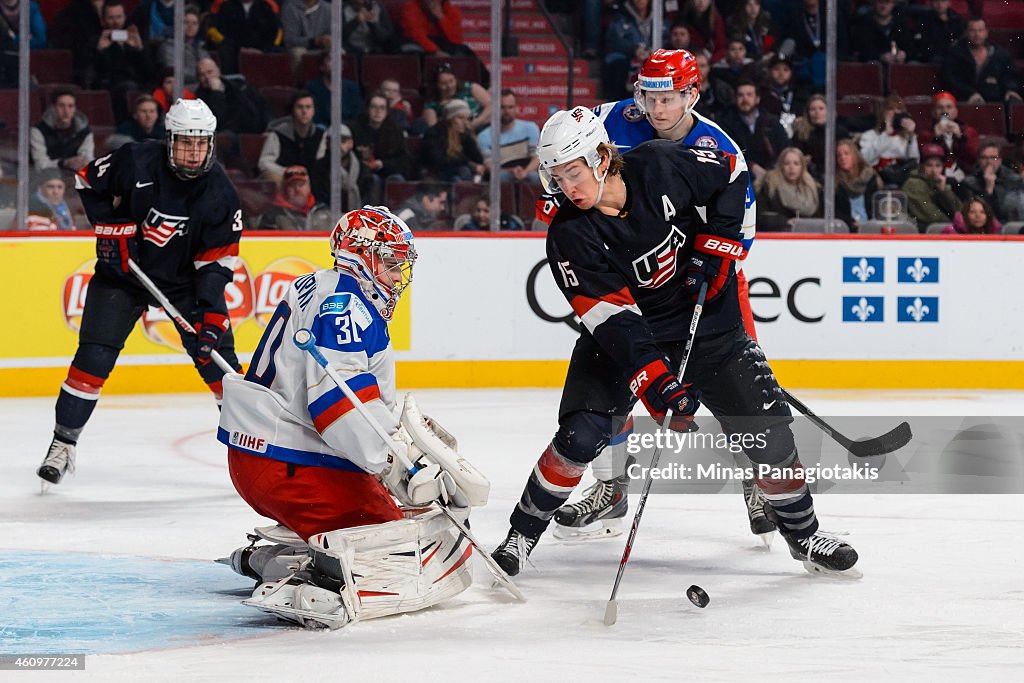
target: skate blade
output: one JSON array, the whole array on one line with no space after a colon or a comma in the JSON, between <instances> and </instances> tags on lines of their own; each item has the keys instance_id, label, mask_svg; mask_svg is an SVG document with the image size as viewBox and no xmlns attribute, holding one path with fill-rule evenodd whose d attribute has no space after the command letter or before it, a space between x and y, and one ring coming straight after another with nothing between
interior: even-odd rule
<instances>
[{"instance_id":1,"label":"skate blade","mask_svg":"<svg viewBox=\"0 0 1024 683\"><path fill-rule=\"evenodd\" d=\"M761 534L756 534L761 541L765 550L771 550L776 535L775 531L771 531Z\"/></svg>"},{"instance_id":2,"label":"skate blade","mask_svg":"<svg viewBox=\"0 0 1024 683\"><path fill-rule=\"evenodd\" d=\"M846 580L858 580L864 577L861 570L855 566L845 570L840 571L830 569L807 560L803 560L802 563L806 571L811 574Z\"/></svg>"},{"instance_id":3,"label":"skate blade","mask_svg":"<svg viewBox=\"0 0 1024 683\"><path fill-rule=\"evenodd\" d=\"M553 535L556 539L565 542L579 542L621 536L623 532L621 518L616 518L605 520L601 520L586 527L569 527L556 524Z\"/></svg>"}]
</instances>

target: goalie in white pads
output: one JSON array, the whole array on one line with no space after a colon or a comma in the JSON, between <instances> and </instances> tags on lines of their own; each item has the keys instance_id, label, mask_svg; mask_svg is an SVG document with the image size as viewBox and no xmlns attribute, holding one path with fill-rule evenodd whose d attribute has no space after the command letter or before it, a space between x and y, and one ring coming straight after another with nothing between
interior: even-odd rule
<instances>
[{"instance_id":1,"label":"goalie in white pads","mask_svg":"<svg viewBox=\"0 0 1024 683\"><path fill-rule=\"evenodd\" d=\"M403 221L383 207L365 207L341 216L330 237L336 267L296 278L270 320L245 376L229 375L224 382L224 401L218 437L227 446L230 477L240 495L257 513L277 521L282 527L256 532L274 545L252 545L236 550L228 561L235 570L260 582L247 604L303 625L337 628L355 620L420 609L462 592L471 584L470 544L438 509L425 507L437 500L462 508L486 503L489 482L456 454L456 439L420 413L410 395L398 411L396 406L394 360L387 324L401 295L411 281L416 254L412 234ZM314 332L320 353L394 439L405 444L418 469L412 477L313 357L293 344L293 334L303 327Z\"/></svg>"}]
</instances>

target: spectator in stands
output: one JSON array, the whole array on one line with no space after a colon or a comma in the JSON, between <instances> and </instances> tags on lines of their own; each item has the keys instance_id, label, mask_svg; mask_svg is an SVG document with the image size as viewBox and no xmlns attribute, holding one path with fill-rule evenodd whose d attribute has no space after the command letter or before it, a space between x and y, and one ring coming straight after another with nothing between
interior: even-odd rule
<instances>
[{"instance_id":1,"label":"spectator in stands","mask_svg":"<svg viewBox=\"0 0 1024 683\"><path fill-rule=\"evenodd\" d=\"M793 132L792 127L796 117L803 115L805 110L808 94L805 87L795 81L792 63L786 57L774 55L769 62L769 68L760 91L761 108L778 117L787 134L791 137Z\"/></svg>"},{"instance_id":2,"label":"spectator in stands","mask_svg":"<svg viewBox=\"0 0 1024 683\"><path fill-rule=\"evenodd\" d=\"M757 192L757 225L759 230L772 231L790 231L796 219L822 217L823 213L822 187L809 174L804 155L797 148L789 147L781 151L775 168L766 172L756 184Z\"/></svg>"},{"instance_id":3,"label":"spectator in stands","mask_svg":"<svg viewBox=\"0 0 1024 683\"><path fill-rule=\"evenodd\" d=\"M1021 84L1011 56L1005 48L989 42L987 25L983 18L968 19L965 35L950 48L943 63L942 80L958 101L966 101L971 104L981 104L985 102L1021 101Z\"/></svg>"},{"instance_id":4,"label":"spectator in stands","mask_svg":"<svg viewBox=\"0 0 1024 683\"><path fill-rule=\"evenodd\" d=\"M866 162L878 171L883 181L890 185L901 186L916 167L919 159L919 151L915 133L917 125L908 113L902 99L896 94L892 94L877 104L876 111L876 125L874 129L865 132L859 140L860 150Z\"/></svg>"},{"instance_id":5,"label":"spectator in stands","mask_svg":"<svg viewBox=\"0 0 1024 683\"><path fill-rule=\"evenodd\" d=\"M873 195L882 188L882 181L877 173L861 154L856 143L849 139L838 140L836 147L836 216L847 222L852 232L857 232L861 223L871 219L871 208Z\"/></svg>"},{"instance_id":6,"label":"spectator in stands","mask_svg":"<svg viewBox=\"0 0 1024 683\"><path fill-rule=\"evenodd\" d=\"M684 24L676 23L671 28L669 34L669 49L676 50L687 50L693 52L692 45L691 35L689 27Z\"/></svg>"},{"instance_id":7,"label":"spectator in stands","mask_svg":"<svg viewBox=\"0 0 1024 683\"><path fill-rule=\"evenodd\" d=\"M797 80L816 89L823 89L825 84L826 10L821 0L802 0L802 11L798 12L786 25L781 42L776 52L789 57L792 61ZM847 21L839 20L837 24L837 58L842 61L848 54L848 46ZM836 18L846 16L841 5Z\"/></svg>"},{"instance_id":8,"label":"spectator in stands","mask_svg":"<svg viewBox=\"0 0 1024 683\"><path fill-rule=\"evenodd\" d=\"M133 23L138 27L141 34L151 43L157 43L174 38L174 20L175 0L144 0L136 9L133 15Z\"/></svg>"},{"instance_id":9,"label":"spectator in stands","mask_svg":"<svg viewBox=\"0 0 1024 683\"><path fill-rule=\"evenodd\" d=\"M914 50L914 31L912 26L894 12L894 0L872 0L872 12L858 17L854 21L850 29L850 43L854 58L861 62L870 62L879 61L889 64L897 63L901 64L907 62L908 50Z\"/></svg>"},{"instance_id":10,"label":"spectator in stands","mask_svg":"<svg viewBox=\"0 0 1024 683\"><path fill-rule=\"evenodd\" d=\"M445 57L455 55L473 56L472 50L464 44L461 13L457 6L449 0L407 0L400 10L400 26L405 36L413 42L403 47L403 51L416 50L427 54Z\"/></svg>"},{"instance_id":11,"label":"spectator in stands","mask_svg":"<svg viewBox=\"0 0 1024 683\"><path fill-rule=\"evenodd\" d=\"M366 169L355 152L352 132L346 124L340 124L340 167L342 212L357 209L366 204L382 204L382 195L383 183L381 179ZM326 131L325 137L328 150L323 157L316 161L311 170L312 190L318 201L329 204L331 176L330 132Z\"/></svg>"},{"instance_id":12,"label":"spectator in stands","mask_svg":"<svg viewBox=\"0 0 1024 683\"><path fill-rule=\"evenodd\" d=\"M51 36L55 47L70 50L72 54L74 81L86 88L93 80L93 74L96 44L102 31L102 10L105 0L71 0L68 6L57 15Z\"/></svg>"},{"instance_id":13,"label":"spectator in stands","mask_svg":"<svg viewBox=\"0 0 1024 683\"><path fill-rule=\"evenodd\" d=\"M501 169L501 182L524 181L536 184L540 182L538 174L539 160L536 150L539 139L539 129L536 123L518 118L519 111L514 90L506 89L501 92L500 114L499 158ZM479 133L477 141L484 158L491 164L492 136L491 128L487 127Z\"/></svg>"},{"instance_id":14,"label":"spectator in stands","mask_svg":"<svg viewBox=\"0 0 1024 683\"><path fill-rule=\"evenodd\" d=\"M45 21L39 6L36 1L30 1L29 6L29 21L30 49L41 49L47 47L47 33ZM24 0L0 0L0 23L6 24L5 28L12 33L12 37L17 41L20 22L20 11Z\"/></svg>"},{"instance_id":15,"label":"spectator in stands","mask_svg":"<svg viewBox=\"0 0 1024 683\"><path fill-rule=\"evenodd\" d=\"M675 21L687 24L690 28L691 34L691 44L695 47L707 50L713 63L719 61L725 57L726 43L725 20L719 13L712 0L683 0Z\"/></svg>"},{"instance_id":16,"label":"spectator in stands","mask_svg":"<svg viewBox=\"0 0 1024 683\"><path fill-rule=\"evenodd\" d=\"M127 24L127 13L121 0L107 0L103 10L103 30L97 41L95 57L95 78L94 87L110 91L115 121L123 122L129 119L126 98L128 92L139 90L151 81L151 64L142 38L136 26Z\"/></svg>"},{"instance_id":17,"label":"spectator in stands","mask_svg":"<svg viewBox=\"0 0 1024 683\"><path fill-rule=\"evenodd\" d=\"M285 169L279 189L270 208L264 212L259 222L259 230L277 230L300 231L312 230L325 231L329 230L332 222L329 207L317 202L311 191L310 179L307 171L303 166L293 165Z\"/></svg>"},{"instance_id":18,"label":"spectator in stands","mask_svg":"<svg viewBox=\"0 0 1024 683\"><path fill-rule=\"evenodd\" d=\"M417 185L415 196L402 203L396 213L415 233L443 229L438 223L438 219L445 212L448 198L448 190L444 184L431 182L424 182Z\"/></svg>"},{"instance_id":19,"label":"spectator in stands","mask_svg":"<svg viewBox=\"0 0 1024 683\"><path fill-rule=\"evenodd\" d=\"M1024 178L1002 164L1000 143L992 141L986 141L979 146L977 165L973 173L965 178L963 185L969 192L985 200L997 218L1004 222L1024 219Z\"/></svg>"},{"instance_id":20,"label":"spectator in stands","mask_svg":"<svg viewBox=\"0 0 1024 683\"><path fill-rule=\"evenodd\" d=\"M462 231L485 231L490 230L490 199L486 196L481 196L474 203L470 213L459 216L454 223L454 229ZM523 221L517 216L502 212L500 219L500 231L520 231L526 229Z\"/></svg>"},{"instance_id":21,"label":"spectator in stands","mask_svg":"<svg viewBox=\"0 0 1024 683\"><path fill-rule=\"evenodd\" d=\"M166 134L165 128L160 119L160 109L155 99L151 95L143 94L137 96L134 101L132 118L118 125L116 133L108 138L107 143L108 151L113 151L130 142L140 142L146 140L153 140L164 141Z\"/></svg>"},{"instance_id":22,"label":"spectator in stands","mask_svg":"<svg viewBox=\"0 0 1024 683\"><path fill-rule=\"evenodd\" d=\"M747 56L755 60L770 56L774 50L775 38L772 32L772 23L770 13L762 9L761 0L746 0L741 7L728 18L726 23L728 34L741 37L746 47Z\"/></svg>"},{"instance_id":23,"label":"spectator in stands","mask_svg":"<svg viewBox=\"0 0 1024 683\"><path fill-rule=\"evenodd\" d=\"M389 109L387 114L405 131L409 130L414 120L414 114L412 104L402 97L401 85L398 80L390 78L380 82L379 92L386 97Z\"/></svg>"},{"instance_id":24,"label":"spectator in stands","mask_svg":"<svg viewBox=\"0 0 1024 683\"><path fill-rule=\"evenodd\" d=\"M356 151L369 170L383 180L392 179L400 182L410 175L411 158L402 129L390 115L386 97L380 91L369 96L365 112L358 117L351 127Z\"/></svg>"},{"instance_id":25,"label":"spectator in stands","mask_svg":"<svg viewBox=\"0 0 1024 683\"><path fill-rule=\"evenodd\" d=\"M246 133L261 133L265 131L270 118L269 107L262 95L242 79L224 79L216 62L208 57L200 60L197 66L197 77L199 85L196 95L206 103L217 118L217 132Z\"/></svg>"},{"instance_id":26,"label":"spectator in stands","mask_svg":"<svg viewBox=\"0 0 1024 683\"><path fill-rule=\"evenodd\" d=\"M815 179L822 183L825 165L825 145L826 125L828 116L825 95L815 94L808 99L805 114L794 121L792 143L808 157L808 164L809 170ZM844 139L849 135L843 123L836 122L836 139Z\"/></svg>"},{"instance_id":27,"label":"spectator in stands","mask_svg":"<svg viewBox=\"0 0 1024 683\"><path fill-rule=\"evenodd\" d=\"M285 0L281 10L281 24L284 48L289 51L292 58L293 69L297 69L303 55L309 52L323 51L329 54L331 41L330 8L329 4L316 0ZM346 44L346 52L351 52Z\"/></svg>"},{"instance_id":28,"label":"spectator in stands","mask_svg":"<svg viewBox=\"0 0 1024 683\"><path fill-rule=\"evenodd\" d=\"M300 91L293 96L290 106L290 115L271 123L258 162L258 167L261 178L279 183L287 166L302 165L308 170L312 168L317 160L324 158L326 151L326 141L323 129L315 125L314 120L315 106L313 98L308 92Z\"/></svg>"},{"instance_id":29,"label":"spectator in stands","mask_svg":"<svg viewBox=\"0 0 1024 683\"><path fill-rule=\"evenodd\" d=\"M619 100L632 95L631 72L635 74L651 52L653 41L653 18L651 13L650 0L628 0L614 9L605 33L605 50L603 75L603 84L605 97L610 100Z\"/></svg>"},{"instance_id":30,"label":"spectator in stands","mask_svg":"<svg viewBox=\"0 0 1024 683\"><path fill-rule=\"evenodd\" d=\"M313 96L316 110L315 122L321 126L326 127L331 124L331 52L324 52L321 58L320 65L321 78L307 81L302 88ZM363 106L362 96L358 85L350 80L342 78L342 121L352 121L362 112Z\"/></svg>"},{"instance_id":31,"label":"spectator in stands","mask_svg":"<svg viewBox=\"0 0 1024 683\"><path fill-rule=\"evenodd\" d=\"M387 53L395 51L396 35L395 27L387 10L378 0L346 0L343 12L343 47L347 53L363 54L374 53Z\"/></svg>"},{"instance_id":32,"label":"spectator in stands","mask_svg":"<svg viewBox=\"0 0 1024 683\"><path fill-rule=\"evenodd\" d=\"M184 58L183 65L184 87L194 90L199 87L197 75L197 68L200 60L209 58L209 53L203 45L203 40L200 36L200 11L197 7L190 5L185 7L183 24L184 36ZM173 67L174 53L174 44L173 39L165 39L157 45L156 56L157 67L164 69Z\"/></svg>"},{"instance_id":33,"label":"spectator in stands","mask_svg":"<svg viewBox=\"0 0 1024 683\"><path fill-rule=\"evenodd\" d=\"M947 180L945 173L946 151L939 145L930 143L922 146L920 167L901 187L908 199L908 212L917 222L922 232L929 224L951 220L961 208L961 202Z\"/></svg>"},{"instance_id":34,"label":"spectator in stands","mask_svg":"<svg viewBox=\"0 0 1024 683\"><path fill-rule=\"evenodd\" d=\"M234 74L239 72L238 57L240 48L251 48L266 52L270 51L279 46L280 21L274 7L265 0L224 0L217 12L212 17L212 24L208 31L207 36L217 47L220 65L224 73Z\"/></svg>"},{"instance_id":35,"label":"spectator in stands","mask_svg":"<svg viewBox=\"0 0 1024 683\"><path fill-rule=\"evenodd\" d=\"M760 179L766 171L774 166L779 152L788 146L789 139L778 118L762 109L755 84L750 80L739 82L736 88L736 104L724 111L717 122L745 153L751 175L756 179Z\"/></svg>"},{"instance_id":36,"label":"spectator in stands","mask_svg":"<svg viewBox=\"0 0 1024 683\"><path fill-rule=\"evenodd\" d=\"M910 54L915 61L937 63L941 63L946 52L965 33L966 25L963 18L951 8L951 0L929 0L930 10L918 19L917 36L915 43L915 51Z\"/></svg>"},{"instance_id":37,"label":"spectator in stands","mask_svg":"<svg viewBox=\"0 0 1024 683\"><path fill-rule=\"evenodd\" d=\"M734 87L739 80L755 80L757 76L756 67L753 60L746 55L746 47L744 41L738 37L734 37L727 42L724 58L712 66L712 74Z\"/></svg>"},{"instance_id":38,"label":"spectator in stands","mask_svg":"<svg viewBox=\"0 0 1024 683\"><path fill-rule=\"evenodd\" d=\"M72 230L76 229L71 211L65 199L66 184L59 170L55 168L47 168L38 174L36 192L30 197L26 224L29 231L42 230Z\"/></svg>"},{"instance_id":39,"label":"spectator in stands","mask_svg":"<svg viewBox=\"0 0 1024 683\"><path fill-rule=\"evenodd\" d=\"M703 49L693 52L698 69L701 75L700 98L694 108L697 113L717 121L718 117L727 109L735 103L735 93L732 86L718 78L712 73L707 52Z\"/></svg>"},{"instance_id":40,"label":"spectator in stands","mask_svg":"<svg viewBox=\"0 0 1024 683\"><path fill-rule=\"evenodd\" d=\"M943 91L933 96L933 142L943 147L946 152L946 175L958 181L962 181L966 173L972 171L976 160L980 138L977 129L961 120L955 97L947 91Z\"/></svg>"},{"instance_id":41,"label":"spectator in stands","mask_svg":"<svg viewBox=\"0 0 1024 683\"><path fill-rule=\"evenodd\" d=\"M450 102L458 100L466 104L470 113L471 128L475 130L489 125L491 113L491 100L489 92L479 84L467 81L460 81L448 64L442 64L435 70L433 83L435 95L433 100L429 101L424 105L423 120L428 129L443 120L445 108Z\"/></svg>"},{"instance_id":42,"label":"spectator in stands","mask_svg":"<svg viewBox=\"0 0 1024 683\"><path fill-rule=\"evenodd\" d=\"M456 99L450 101L445 107L445 120L429 129L424 137L422 148L422 164L426 173L436 179L450 182L457 181L478 181L486 172L482 155L471 128L469 107L462 100Z\"/></svg>"},{"instance_id":43,"label":"spectator in stands","mask_svg":"<svg viewBox=\"0 0 1024 683\"><path fill-rule=\"evenodd\" d=\"M159 84L151 94L160 107L162 113L166 113L169 109L174 100L173 95L175 80L173 68L169 69L166 68L161 71L160 76ZM196 95L189 88L183 88L181 98L187 100L196 99Z\"/></svg>"},{"instance_id":44,"label":"spectator in stands","mask_svg":"<svg viewBox=\"0 0 1024 683\"><path fill-rule=\"evenodd\" d=\"M33 169L38 170L57 167L69 177L94 158L94 137L85 114L77 110L76 98L72 91L67 89L59 89L52 92L50 100L51 105L43 114L40 122L34 125L30 131L30 156Z\"/></svg>"},{"instance_id":45,"label":"spectator in stands","mask_svg":"<svg viewBox=\"0 0 1024 683\"><path fill-rule=\"evenodd\" d=\"M941 233L945 234L998 234L1002 232L1002 224L994 214L991 205L984 199L976 196L967 201L964 212L957 212L954 216L952 224L945 227Z\"/></svg>"}]
</instances>

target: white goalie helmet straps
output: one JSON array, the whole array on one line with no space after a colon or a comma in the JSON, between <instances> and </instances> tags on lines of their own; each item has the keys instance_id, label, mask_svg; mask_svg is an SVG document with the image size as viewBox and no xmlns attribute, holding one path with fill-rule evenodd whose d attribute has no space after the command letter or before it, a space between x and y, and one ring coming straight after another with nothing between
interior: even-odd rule
<instances>
[{"instance_id":1,"label":"white goalie helmet straps","mask_svg":"<svg viewBox=\"0 0 1024 683\"><path fill-rule=\"evenodd\" d=\"M537 149L540 162L540 176L546 190L550 192L561 191L551 177L552 169L581 157L592 170L599 185L598 196L594 203L599 202L603 192L608 170L599 175L598 168L601 162L601 156L598 150L600 144L610 142L607 132L601 120L588 107L578 106L572 109L557 112L548 119L541 132Z\"/></svg>"}]
</instances>

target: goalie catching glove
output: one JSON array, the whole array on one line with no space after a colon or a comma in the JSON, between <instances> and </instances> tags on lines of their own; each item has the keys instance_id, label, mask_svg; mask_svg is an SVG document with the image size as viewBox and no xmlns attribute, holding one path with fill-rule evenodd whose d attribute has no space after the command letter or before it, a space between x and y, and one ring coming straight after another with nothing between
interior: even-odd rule
<instances>
[{"instance_id":1,"label":"goalie catching glove","mask_svg":"<svg viewBox=\"0 0 1024 683\"><path fill-rule=\"evenodd\" d=\"M703 283L707 282L708 286L706 301L710 302L722 291L726 288L730 280L735 277L734 261L744 258L744 249L740 242L705 234L698 234L685 273L684 289L696 300Z\"/></svg>"}]
</instances>

